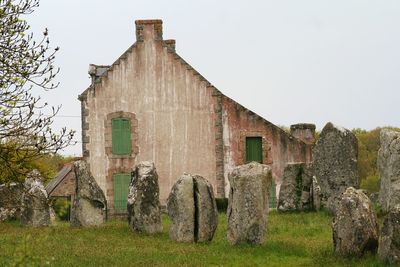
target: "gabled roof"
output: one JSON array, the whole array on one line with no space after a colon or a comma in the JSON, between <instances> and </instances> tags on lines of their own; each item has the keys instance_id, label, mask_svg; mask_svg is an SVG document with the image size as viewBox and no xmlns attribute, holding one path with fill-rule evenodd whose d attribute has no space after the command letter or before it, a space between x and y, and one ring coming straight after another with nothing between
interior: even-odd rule
<instances>
[{"instance_id":1,"label":"gabled roof","mask_svg":"<svg viewBox=\"0 0 400 267\"><path fill-rule=\"evenodd\" d=\"M57 187L67 176L72 169L72 164L68 164L63 167L53 179L45 188L49 196Z\"/></svg>"},{"instance_id":2,"label":"gabled roof","mask_svg":"<svg viewBox=\"0 0 400 267\"><path fill-rule=\"evenodd\" d=\"M249 115L253 116L261 120L265 123L275 128L290 139L292 140L296 140L301 143L306 144L301 140L288 133L279 127L267 120L261 116L240 104L222 93L217 88L195 69L180 56L175 50L175 40L157 40L162 42L163 47L166 47L168 52L172 54L174 59L185 65L187 69L193 71L193 75L197 76L200 81L206 81L206 87L214 91L213 94L216 95L220 95L232 102L240 108L249 113ZM108 69L105 71L85 90L82 93L78 98L80 101L84 101L86 97L87 92L92 88L94 88L96 83L101 83L101 79L108 76L108 73L113 70L116 65L119 65L121 60L126 59L129 53L137 46L137 42L142 42L139 40L130 46L114 63L110 65Z\"/></svg>"}]
</instances>

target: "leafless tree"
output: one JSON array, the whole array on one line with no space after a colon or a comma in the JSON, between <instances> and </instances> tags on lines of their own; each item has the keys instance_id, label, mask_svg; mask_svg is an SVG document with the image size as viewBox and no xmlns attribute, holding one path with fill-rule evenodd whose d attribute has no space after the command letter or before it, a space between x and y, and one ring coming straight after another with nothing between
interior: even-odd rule
<instances>
[{"instance_id":1,"label":"leafless tree","mask_svg":"<svg viewBox=\"0 0 400 267\"><path fill-rule=\"evenodd\" d=\"M24 18L32 13L39 5L39 0L0 0L0 183L20 180L26 173L30 171L28 163L46 153L55 153L72 143L74 131L68 131L64 128L56 134L51 128L54 118L60 109L60 106L52 107L42 101L35 90L40 89L45 90L52 90L58 87L58 83L53 81L60 70L54 66L55 55L59 48L51 49L48 34L48 29L44 30L43 34L37 41L30 31L30 26Z\"/></svg>"}]
</instances>

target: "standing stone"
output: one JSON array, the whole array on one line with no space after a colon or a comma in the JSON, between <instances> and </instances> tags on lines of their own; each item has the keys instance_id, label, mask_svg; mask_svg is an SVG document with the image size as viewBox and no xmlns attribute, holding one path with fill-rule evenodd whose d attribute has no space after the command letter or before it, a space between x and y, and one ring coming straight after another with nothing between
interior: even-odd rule
<instances>
[{"instance_id":1,"label":"standing stone","mask_svg":"<svg viewBox=\"0 0 400 267\"><path fill-rule=\"evenodd\" d=\"M267 219L269 207L268 202L268 194L272 181L271 167L254 162L244 165L238 166L229 174L230 190L227 213L228 221L228 228L227 237L230 244L236 244L245 242L253 244L260 244L264 242L267 225Z\"/></svg>"},{"instance_id":2,"label":"standing stone","mask_svg":"<svg viewBox=\"0 0 400 267\"><path fill-rule=\"evenodd\" d=\"M204 242L212 240L217 227L218 221L218 212L214 195L213 189L210 183L204 178L198 175L194 175L193 178L194 191L195 213L195 242Z\"/></svg>"},{"instance_id":3,"label":"standing stone","mask_svg":"<svg viewBox=\"0 0 400 267\"><path fill-rule=\"evenodd\" d=\"M21 203L23 190L24 186L21 184L12 183L10 184L4 184L0 185L0 222L11 219L20 219L21 213Z\"/></svg>"},{"instance_id":4,"label":"standing stone","mask_svg":"<svg viewBox=\"0 0 400 267\"><path fill-rule=\"evenodd\" d=\"M342 193L349 187L359 188L359 176L357 163L358 151L358 141L354 134L349 130L336 126L331 123L327 123L323 129L314 149L314 168L317 181L321 189L321 205L327 208L329 212L334 213L339 201Z\"/></svg>"},{"instance_id":5,"label":"standing stone","mask_svg":"<svg viewBox=\"0 0 400 267\"><path fill-rule=\"evenodd\" d=\"M400 132L395 131L386 129L382 129L380 135L380 148L378 152L378 168L381 182L380 187L379 200L381 204L383 210L387 212L397 204L400 204Z\"/></svg>"},{"instance_id":6,"label":"standing stone","mask_svg":"<svg viewBox=\"0 0 400 267\"><path fill-rule=\"evenodd\" d=\"M369 196L369 197L371 201L374 205L377 204L378 204L379 200L379 192L373 192L375 193L371 193Z\"/></svg>"},{"instance_id":7,"label":"standing stone","mask_svg":"<svg viewBox=\"0 0 400 267\"><path fill-rule=\"evenodd\" d=\"M22 194L22 202L21 223L25 225L37 227L44 226L48 226L51 224L50 215L50 207L47 193L43 184L42 179L40 173L36 170L32 170L27 176L24 185L24 190Z\"/></svg>"},{"instance_id":8,"label":"standing stone","mask_svg":"<svg viewBox=\"0 0 400 267\"><path fill-rule=\"evenodd\" d=\"M85 161L81 160L73 163L76 180L76 193L71 212L71 226L97 226L103 224L105 221L106 199L103 192L91 174L88 165Z\"/></svg>"},{"instance_id":9,"label":"standing stone","mask_svg":"<svg viewBox=\"0 0 400 267\"><path fill-rule=\"evenodd\" d=\"M389 212L385 219L379 240L379 244L378 253L379 256L382 260L391 264L400 264L400 203L393 208Z\"/></svg>"},{"instance_id":10,"label":"standing stone","mask_svg":"<svg viewBox=\"0 0 400 267\"><path fill-rule=\"evenodd\" d=\"M207 180L200 176L197 175L183 174L174 185L168 198L167 205L168 214L171 219L172 223L170 231L170 239L181 242L198 242L211 241L217 228L218 218L218 213L213 191L212 187Z\"/></svg>"},{"instance_id":11,"label":"standing stone","mask_svg":"<svg viewBox=\"0 0 400 267\"><path fill-rule=\"evenodd\" d=\"M137 164L133 173L132 180L129 186L129 191L127 208L128 212L128 221L130 229L135 232L142 232L152 234L162 232L163 228L161 223L160 212L159 190L158 177L154 163L145 161Z\"/></svg>"},{"instance_id":12,"label":"standing stone","mask_svg":"<svg viewBox=\"0 0 400 267\"><path fill-rule=\"evenodd\" d=\"M370 251L375 252L378 246L378 234L379 230L376 216L373 210L372 204L369 199L361 190L357 190L350 186L343 194L334 216L332 225L334 249L336 253L346 256L362 256L365 252Z\"/></svg>"},{"instance_id":13,"label":"standing stone","mask_svg":"<svg viewBox=\"0 0 400 267\"><path fill-rule=\"evenodd\" d=\"M316 178L315 175L312 178L312 194L313 206L316 211L319 211L321 208L321 187L320 187Z\"/></svg>"},{"instance_id":14,"label":"standing stone","mask_svg":"<svg viewBox=\"0 0 400 267\"><path fill-rule=\"evenodd\" d=\"M279 198L278 203L278 210L283 212L288 211L292 211L299 210L303 211L312 209L313 205L312 196L312 181L313 173L311 164L301 163L288 163L284 169L282 182L280 188Z\"/></svg>"},{"instance_id":15,"label":"standing stone","mask_svg":"<svg viewBox=\"0 0 400 267\"><path fill-rule=\"evenodd\" d=\"M167 201L167 206L168 214L171 220L170 237L173 240L180 242L194 242L194 233L195 223L194 219L195 215L194 196L193 191L193 178L189 175L185 174L179 178L172 188Z\"/></svg>"}]
</instances>

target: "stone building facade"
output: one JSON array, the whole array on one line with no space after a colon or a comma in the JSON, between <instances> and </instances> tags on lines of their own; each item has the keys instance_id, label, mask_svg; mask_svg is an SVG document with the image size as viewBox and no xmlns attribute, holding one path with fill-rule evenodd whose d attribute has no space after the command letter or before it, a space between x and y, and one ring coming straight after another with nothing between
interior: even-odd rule
<instances>
[{"instance_id":1,"label":"stone building facade","mask_svg":"<svg viewBox=\"0 0 400 267\"><path fill-rule=\"evenodd\" d=\"M221 198L227 196L229 192L228 174L235 166L254 160L271 165L275 181L279 185L283 170L287 162L311 162L311 144L303 141L288 133L224 95L178 55L175 50L175 40L163 40L162 20L137 20L136 25L136 42L110 66L90 65L89 70L93 83L78 97L81 102L82 124L83 157L90 165L91 172L104 192L107 198L110 215L125 212L124 205L125 190L133 166L140 161L154 161L159 175L160 195L161 203L165 203L171 188L178 177L186 172L200 175L208 179L213 186L217 196ZM299 138L309 135L297 132Z\"/></svg>"}]
</instances>

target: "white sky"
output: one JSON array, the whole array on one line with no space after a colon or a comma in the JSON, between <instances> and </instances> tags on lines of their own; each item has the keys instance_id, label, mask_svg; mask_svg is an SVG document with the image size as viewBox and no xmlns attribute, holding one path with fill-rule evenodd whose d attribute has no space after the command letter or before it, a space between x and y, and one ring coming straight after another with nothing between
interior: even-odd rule
<instances>
[{"instance_id":1,"label":"white sky","mask_svg":"<svg viewBox=\"0 0 400 267\"><path fill-rule=\"evenodd\" d=\"M395 0L357 1L352 0L254 1L217 1L205 0L199 1L177 0L142 1L70 0L41 0L41 5L28 19L37 35L46 27L50 30L50 40L52 45L61 47L55 63L62 68L58 79L62 84L53 92L43 92L41 97L53 105L63 104L60 114L73 117L58 117L54 127L64 126L77 130L76 139L80 142L80 104L76 97L91 83L87 73L89 63L111 65L135 40L134 20L139 19L163 19L164 39L176 39L176 51L207 79L225 94L277 125L288 125L301 122L315 123L320 130L328 120L348 128L372 129L378 126L400 126L400 1ZM81 155L81 142L76 146L66 149L63 154Z\"/></svg>"}]
</instances>

